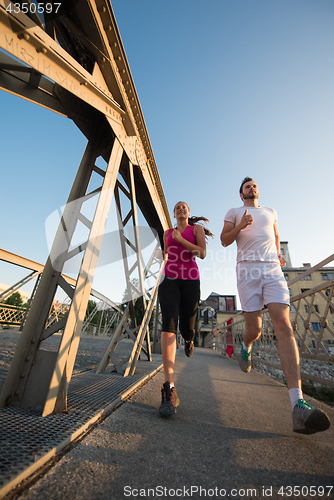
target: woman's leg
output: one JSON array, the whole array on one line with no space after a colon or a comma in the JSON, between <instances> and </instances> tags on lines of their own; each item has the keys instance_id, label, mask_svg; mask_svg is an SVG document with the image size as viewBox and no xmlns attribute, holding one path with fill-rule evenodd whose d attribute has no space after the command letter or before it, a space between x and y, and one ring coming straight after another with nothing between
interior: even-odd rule
<instances>
[{"instance_id":1,"label":"woman's leg","mask_svg":"<svg viewBox=\"0 0 334 500\"><path fill-rule=\"evenodd\" d=\"M163 362L165 377L165 381L167 381L172 385L174 384L174 380L173 380L175 363L176 347L176 335L171 332L161 332L161 350Z\"/></svg>"},{"instance_id":2,"label":"woman's leg","mask_svg":"<svg viewBox=\"0 0 334 500\"><path fill-rule=\"evenodd\" d=\"M159 298L162 316L161 350L163 360L165 380L171 383L174 383L173 379L174 373L176 349L176 336L180 299L180 291L176 281L171 279L165 278L159 286Z\"/></svg>"},{"instance_id":3,"label":"woman's leg","mask_svg":"<svg viewBox=\"0 0 334 500\"><path fill-rule=\"evenodd\" d=\"M181 291L180 316L180 329L182 337L184 338L187 343L193 340L195 336L195 324L197 316L199 300L200 296L200 284L199 280L184 280L184 282Z\"/></svg>"}]
</instances>

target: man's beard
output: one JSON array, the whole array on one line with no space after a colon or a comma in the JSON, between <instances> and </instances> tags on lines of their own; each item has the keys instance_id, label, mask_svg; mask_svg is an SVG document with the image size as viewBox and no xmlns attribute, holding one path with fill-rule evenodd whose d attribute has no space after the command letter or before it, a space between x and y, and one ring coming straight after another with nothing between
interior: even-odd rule
<instances>
[{"instance_id":1,"label":"man's beard","mask_svg":"<svg viewBox=\"0 0 334 500\"><path fill-rule=\"evenodd\" d=\"M257 199L258 197L259 196L255 193L251 193L247 195L244 195L243 198L245 199Z\"/></svg>"}]
</instances>

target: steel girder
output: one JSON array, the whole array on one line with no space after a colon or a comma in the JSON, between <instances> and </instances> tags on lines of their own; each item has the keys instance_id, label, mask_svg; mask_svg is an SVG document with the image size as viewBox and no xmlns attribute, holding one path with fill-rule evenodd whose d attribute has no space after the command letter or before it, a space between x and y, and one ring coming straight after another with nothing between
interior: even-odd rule
<instances>
[{"instance_id":1,"label":"steel girder","mask_svg":"<svg viewBox=\"0 0 334 500\"><path fill-rule=\"evenodd\" d=\"M160 263L152 293L146 306L144 280L152 271L142 269L137 211L137 204L149 225L161 235L171 224L160 180L139 102L116 23L109 1L78 0L62 2L59 14L45 15L44 22L35 13L8 12L9 0L0 0L0 65L0 84L1 88L71 118L89 140L69 197L48 259L31 304L14 358L0 398L0 406L16 405L40 410L44 415L65 410L68 386L72 373L104 230L114 189L120 186L118 176L122 177L130 194L135 243L140 290L144 313L142 324L130 332L134 341L134 347L126 366L124 375L133 374L141 349L150 357L150 344L148 334L148 324L157 295L157 284L164 265ZM48 327L47 320L58 286L72 299L68 315ZM74 287L61 276L66 261L79 253L83 254L79 273ZM71 248L72 237L79 222L84 224L89 230L87 242L77 248ZM43 340L61 329L65 329L57 352L44 351L42 347ZM97 192L98 198L95 214L91 221L80 212L84 201ZM94 171L102 177L100 188L89 194L89 184ZM119 337L133 309L135 299L132 297L120 323ZM124 253L123 258L128 285L131 290L130 270ZM105 171L95 164L97 156L106 161ZM127 239L123 233L121 239L123 249ZM105 356L111 360L110 348ZM145 337L147 346L143 348Z\"/></svg>"}]
</instances>

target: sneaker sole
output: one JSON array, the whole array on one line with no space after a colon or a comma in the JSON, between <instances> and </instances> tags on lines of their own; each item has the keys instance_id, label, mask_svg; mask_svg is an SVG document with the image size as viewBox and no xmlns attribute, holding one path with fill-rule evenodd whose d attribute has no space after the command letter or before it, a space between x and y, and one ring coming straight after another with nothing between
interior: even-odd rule
<instances>
[{"instance_id":1,"label":"sneaker sole","mask_svg":"<svg viewBox=\"0 0 334 500\"><path fill-rule=\"evenodd\" d=\"M304 434L308 434L308 435L320 432L326 431L330 426L330 421L327 415L323 412L318 410L319 411L313 411L310 415L305 422L305 427L298 429L294 429L294 432Z\"/></svg>"},{"instance_id":2,"label":"sneaker sole","mask_svg":"<svg viewBox=\"0 0 334 500\"><path fill-rule=\"evenodd\" d=\"M248 373L251 371L252 366L247 364L243 360L239 360L239 364L240 368L243 372Z\"/></svg>"}]
</instances>

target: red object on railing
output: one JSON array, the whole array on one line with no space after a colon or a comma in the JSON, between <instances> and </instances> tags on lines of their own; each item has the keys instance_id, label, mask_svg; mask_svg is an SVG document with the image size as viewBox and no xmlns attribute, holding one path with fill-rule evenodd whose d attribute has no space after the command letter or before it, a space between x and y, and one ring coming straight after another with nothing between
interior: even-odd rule
<instances>
[{"instance_id":1,"label":"red object on railing","mask_svg":"<svg viewBox=\"0 0 334 500\"><path fill-rule=\"evenodd\" d=\"M231 358L234 351L233 342L232 328L228 328L226 332L226 340L227 344L226 349L226 354ZM227 325L231 325L232 323L232 319L231 317L228 321L227 319Z\"/></svg>"},{"instance_id":2,"label":"red object on railing","mask_svg":"<svg viewBox=\"0 0 334 500\"><path fill-rule=\"evenodd\" d=\"M227 345L226 348L226 354L231 358L234 351L234 347L231 345Z\"/></svg>"}]
</instances>

